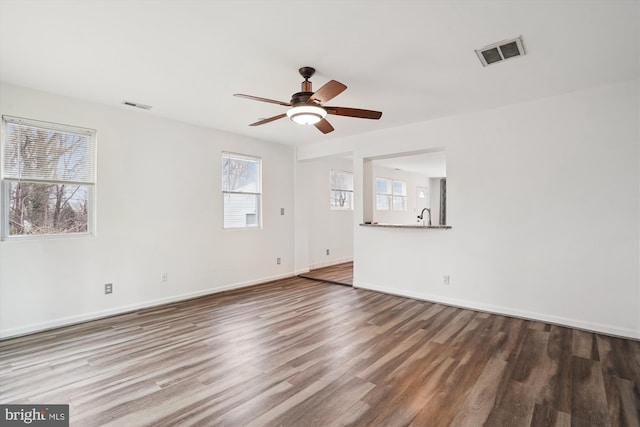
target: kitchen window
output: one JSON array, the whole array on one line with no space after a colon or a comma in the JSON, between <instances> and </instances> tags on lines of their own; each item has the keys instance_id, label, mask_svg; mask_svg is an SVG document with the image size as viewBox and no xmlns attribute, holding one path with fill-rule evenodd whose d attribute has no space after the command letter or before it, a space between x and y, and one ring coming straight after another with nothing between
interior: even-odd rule
<instances>
[{"instance_id":1,"label":"kitchen window","mask_svg":"<svg viewBox=\"0 0 640 427\"><path fill-rule=\"evenodd\" d=\"M407 211L407 190L406 183L402 181L376 177L375 183L376 193L376 210Z\"/></svg>"}]
</instances>

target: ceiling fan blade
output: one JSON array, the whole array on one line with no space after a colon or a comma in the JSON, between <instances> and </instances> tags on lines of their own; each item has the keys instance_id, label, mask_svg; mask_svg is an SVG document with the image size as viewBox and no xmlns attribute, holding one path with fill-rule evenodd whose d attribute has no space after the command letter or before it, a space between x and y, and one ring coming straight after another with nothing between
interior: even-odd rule
<instances>
[{"instance_id":1,"label":"ceiling fan blade","mask_svg":"<svg viewBox=\"0 0 640 427\"><path fill-rule=\"evenodd\" d=\"M353 117L359 118L374 119L378 119L382 116L382 112L370 110L352 108L323 106L327 113L333 115Z\"/></svg>"},{"instance_id":2,"label":"ceiling fan blade","mask_svg":"<svg viewBox=\"0 0 640 427\"><path fill-rule=\"evenodd\" d=\"M263 119L257 122L251 124L248 126L257 126L271 122L277 120L286 116L286 113L284 113L269 118Z\"/></svg>"},{"instance_id":3,"label":"ceiling fan blade","mask_svg":"<svg viewBox=\"0 0 640 427\"><path fill-rule=\"evenodd\" d=\"M323 103L328 101L332 99L347 89L347 86L341 83L334 80L331 80L315 92L313 94L308 100L307 102L314 102Z\"/></svg>"},{"instance_id":4,"label":"ceiling fan blade","mask_svg":"<svg viewBox=\"0 0 640 427\"><path fill-rule=\"evenodd\" d=\"M286 106L291 106L291 103L287 102L258 97L250 95L242 94L234 94L233 96L259 101L271 103Z\"/></svg>"},{"instance_id":5,"label":"ceiling fan blade","mask_svg":"<svg viewBox=\"0 0 640 427\"><path fill-rule=\"evenodd\" d=\"M332 125L325 119L323 119L317 123L314 124L315 127L325 134L332 132L334 129Z\"/></svg>"}]
</instances>

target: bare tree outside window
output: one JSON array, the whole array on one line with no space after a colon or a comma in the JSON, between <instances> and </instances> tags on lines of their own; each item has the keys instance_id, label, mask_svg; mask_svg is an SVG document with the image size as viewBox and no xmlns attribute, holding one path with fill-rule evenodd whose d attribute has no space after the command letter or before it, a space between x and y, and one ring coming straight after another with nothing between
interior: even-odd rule
<instances>
[{"instance_id":1,"label":"bare tree outside window","mask_svg":"<svg viewBox=\"0 0 640 427\"><path fill-rule=\"evenodd\" d=\"M65 131L64 126L24 119L18 119L3 117L5 132L3 167L3 184L8 201L4 214L9 236L26 235L42 235L80 233L90 232L91 196L94 179L94 131L82 129L82 133L75 132L78 128Z\"/></svg>"},{"instance_id":2,"label":"bare tree outside window","mask_svg":"<svg viewBox=\"0 0 640 427\"><path fill-rule=\"evenodd\" d=\"M253 159L245 159L234 157L228 156L223 156L223 187L224 191L258 192L258 182L257 175L258 163Z\"/></svg>"},{"instance_id":3,"label":"bare tree outside window","mask_svg":"<svg viewBox=\"0 0 640 427\"><path fill-rule=\"evenodd\" d=\"M353 210L353 173L331 169L330 174L331 207L332 210Z\"/></svg>"}]
</instances>

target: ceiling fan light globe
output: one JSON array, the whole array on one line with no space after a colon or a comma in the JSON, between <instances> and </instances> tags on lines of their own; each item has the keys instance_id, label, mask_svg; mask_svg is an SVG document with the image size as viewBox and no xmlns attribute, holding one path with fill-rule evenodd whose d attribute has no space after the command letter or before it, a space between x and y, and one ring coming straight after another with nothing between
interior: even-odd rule
<instances>
[{"instance_id":1,"label":"ceiling fan light globe","mask_svg":"<svg viewBox=\"0 0 640 427\"><path fill-rule=\"evenodd\" d=\"M293 122L304 125L313 125L321 121L327 114L326 110L318 106L305 105L301 106L297 106L290 109L286 112L287 115Z\"/></svg>"},{"instance_id":2,"label":"ceiling fan light globe","mask_svg":"<svg viewBox=\"0 0 640 427\"><path fill-rule=\"evenodd\" d=\"M305 125L312 125L317 123L322 120L322 117L315 114L309 113L299 113L290 117L290 119L294 122L298 124Z\"/></svg>"}]
</instances>

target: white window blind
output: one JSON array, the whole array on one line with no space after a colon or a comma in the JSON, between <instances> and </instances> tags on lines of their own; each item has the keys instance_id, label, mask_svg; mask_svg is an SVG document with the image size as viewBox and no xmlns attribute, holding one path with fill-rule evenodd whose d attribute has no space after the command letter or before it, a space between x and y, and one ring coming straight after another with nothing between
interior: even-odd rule
<instances>
[{"instance_id":1,"label":"white window blind","mask_svg":"<svg viewBox=\"0 0 640 427\"><path fill-rule=\"evenodd\" d=\"M2 237L83 234L93 233L93 214L94 208L93 189L96 179L96 130L9 116L2 116L3 137L2 152L2 191L5 202L2 211Z\"/></svg>"},{"instance_id":2,"label":"white window blind","mask_svg":"<svg viewBox=\"0 0 640 427\"><path fill-rule=\"evenodd\" d=\"M95 184L95 171L96 155L95 130L8 116L3 116L5 135L3 158L3 178L10 180L50 183Z\"/></svg>"}]
</instances>

